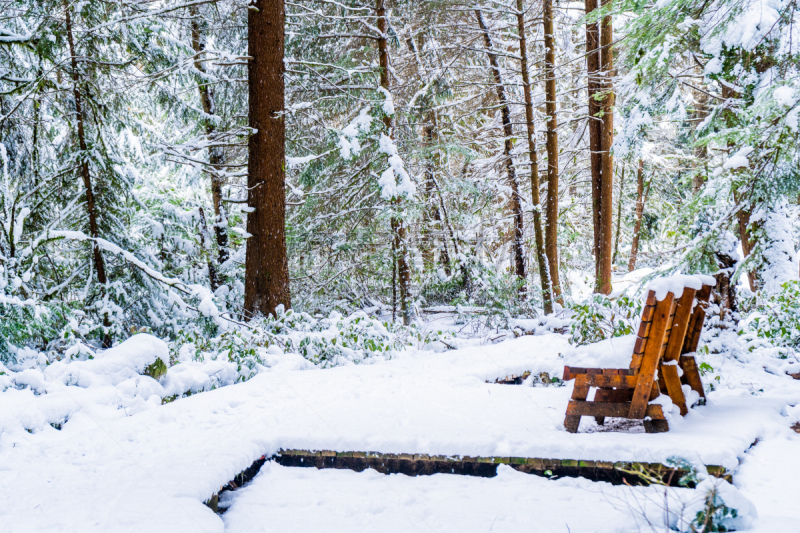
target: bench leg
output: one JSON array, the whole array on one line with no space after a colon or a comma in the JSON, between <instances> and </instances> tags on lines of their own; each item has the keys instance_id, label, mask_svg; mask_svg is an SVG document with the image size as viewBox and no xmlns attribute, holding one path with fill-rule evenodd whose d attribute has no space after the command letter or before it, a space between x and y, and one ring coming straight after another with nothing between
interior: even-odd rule
<instances>
[{"instance_id":1,"label":"bench leg","mask_svg":"<svg viewBox=\"0 0 800 533\"><path fill-rule=\"evenodd\" d=\"M679 407L681 415L685 416L688 412L686 401L681 385L681 381L678 372L678 365L664 365L662 364L659 369L659 374L666 383L667 392L674 404Z\"/></svg>"},{"instance_id":2,"label":"bench leg","mask_svg":"<svg viewBox=\"0 0 800 533\"><path fill-rule=\"evenodd\" d=\"M705 403L705 396L701 379L696 361L693 356L686 356L682 355L679 359L679 363L682 369L684 374L681 380L689 386L700 395L701 403Z\"/></svg>"},{"instance_id":3,"label":"bench leg","mask_svg":"<svg viewBox=\"0 0 800 533\"><path fill-rule=\"evenodd\" d=\"M667 432L669 429L669 425L663 414L663 412L660 405L648 405L647 417L643 422L646 433L654 433Z\"/></svg>"},{"instance_id":4,"label":"bench leg","mask_svg":"<svg viewBox=\"0 0 800 533\"><path fill-rule=\"evenodd\" d=\"M585 374L579 374L575 376L575 383L572 395L572 400L585 401L588 395L589 389L589 383ZM581 416L577 415L567 415L564 421L564 425L567 431L571 433L576 433L580 423Z\"/></svg>"},{"instance_id":5,"label":"bench leg","mask_svg":"<svg viewBox=\"0 0 800 533\"><path fill-rule=\"evenodd\" d=\"M669 427L668 422L664 419L655 419L651 420L644 420L644 426L646 433L654 433L669 432Z\"/></svg>"}]
</instances>

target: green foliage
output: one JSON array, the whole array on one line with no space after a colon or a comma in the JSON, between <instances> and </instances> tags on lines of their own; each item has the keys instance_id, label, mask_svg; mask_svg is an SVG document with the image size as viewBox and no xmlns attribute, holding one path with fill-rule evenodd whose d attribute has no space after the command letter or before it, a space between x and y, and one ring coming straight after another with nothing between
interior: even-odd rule
<instances>
[{"instance_id":1,"label":"green foliage","mask_svg":"<svg viewBox=\"0 0 800 533\"><path fill-rule=\"evenodd\" d=\"M73 311L65 304L45 305L26 305L0 304L0 362L6 364L15 362L15 354L19 348L31 348L41 351L46 351L56 348L56 345L67 343L76 336L76 330L93 328L86 328L86 324L81 324L82 313Z\"/></svg>"},{"instance_id":2,"label":"green foliage","mask_svg":"<svg viewBox=\"0 0 800 533\"><path fill-rule=\"evenodd\" d=\"M225 331L215 336L207 336L198 330L180 331L175 340L170 344L171 352L171 359L174 363L188 355L193 361L222 360L227 361L236 365L237 377L237 382L246 381L257 375L259 365L264 365L264 352L259 348L265 348L275 343L274 336L257 327L250 329L238 328Z\"/></svg>"},{"instance_id":3,"label":"green foliage","mask_svg":"<svg viewBox=\"0 0 800 533\"><path fill-rule=\"evenodd\" d=\"M570 342L576 345L585 345L611 338L632 334L640 320L643 306L641 301L627 296L621 296L617 298L610 298L604 295L595 294L585 303L572 305L571 309L573 313L572 317Z\"/></svg>"},{"instance_id":4,"label":"green foliage","mask_svg":"<svg viewBox=\"0 0 800 533\"><path fill-rule=\"evenodd\" d=\"M349 317L343 317L334 311L328 319L320 321L319 329L325 328L320 335L308 335L301 339L297 347L300 354L311 362L325 368L342 364L347 361L357 364L373 356L380 355L389 358L391 350L400 349L402 345L388 323L379 321L362 313L357 313Z\"/></svg>"},{"instance_id":5,"label":"green foliage","mask_svg":"<svg viewBox=\"0 0 800 533\"><path fill-rule=\"evenodd\" d=\"M212 336L195 329L181 330L171 345L171 360L176 361L190 358L196 361L223 360L235 364L239 381L246 381L256 375L260 367L268 366L268 349L274 346L280 350L275 353L296 352L314 364L325 368L353 363L358 364L371 357L380 356L390 359L392 350L398 350L412 342L429 343L439 338L435 333L423 334L412 328L391 325L358 312L346 317L335 311L326 318L315 318L307 313L279 310L276 317L271 316L254 320L245 327L236 327Z\"/></svg>"},{"instance_id":6,"label":"green foliage","mask_svg":"<svg viewBox=\"0 0 800 533\"><path fill-rule=\"evenodd\" d=\"M524 292L525 287L524 282L515 275L507 272L499 272L494 267L473 254L460 256L449 277L441 273L431 275L422 286L421 295L425 302L431 305L444 304L460 307L478 307L487 317L487 325L493 326L497 325L506 326L508 319L512 317L538 315L536 304L539 300L539 293Z\"/></svg>"},{"instance_id":7,"label":"green foliage","mask_svg":"<svg viewBox=\"0 0 800 533\"><path fill-rule=\"evenodd\" d=\"M697 485L698 481L698 474L697 470L693 464L684 458L676 456L672 456L667 459L666 464L678 471L683 472L678 482L681 487L693 487Z\"/></svg>"},{"instance_id":8,"label":"green foliage","mask_svg":"<svg viewBox=\"0 0 800 533\"><path fill-rule=\"evenodd\" d=\"M691 532L696 533L725 532L730 530L724 525L725 520L735 519L738 515L738 511L727 506L714 485L708 492L705 498L704 506L696 515L691 524Z\"/></svg>"},{"instance_id":9,"label":"green foliage","mask_svg":"<svg viewBox=\"0 0 800 533\"><path fill-rule=\"evenodd\" d=\"M752 334L767 341L773 345L788 348L792 350L800 350L800 281L789 281L782 285L783 290L765 298L756 300L754 311L747 320L741 324L741 334Z\"/></svg>"},{"instance_id":10,"label":"green foliage","mask_svg":"<svg viewBox=\"0 0 800 533\"><path fill-rule=\"evenodd\" d=\"M149 376L155 379L159 379L166 374L168 370L167 366L161 358L157 358L152 364L148 365L145 371L145 375Z\"/></svg>"}]
</instances>

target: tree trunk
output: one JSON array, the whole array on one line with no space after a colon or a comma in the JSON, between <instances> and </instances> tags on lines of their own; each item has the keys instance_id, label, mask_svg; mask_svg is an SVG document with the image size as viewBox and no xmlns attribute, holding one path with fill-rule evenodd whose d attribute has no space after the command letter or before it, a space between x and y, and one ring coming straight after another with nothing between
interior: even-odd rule
<instances>
[{"instance_id":1,"label":"tree trunk","mask_svg":"<svg viewBox=\"0 0 800 533\"><path fill-rule=\"evenodd\" d=\"M65 10L65 20L68 43L70 53L73 84L73 93L77 126L77 134L80 151L80 171L86 195L86 206L89 223L90 235L94 240L99 237L97 209L94 196L88 160L88 152L84 124L85 120L80 84L80 78L74 41L72 23L69 2L65 0L64 4ZM100 247L97 241L92 241L92 248L93 261L99 284L104 295L108 280ZM110 317L105 312L103 317L104 335L103 344L106 348L111 346L110 330Z\"/></svg>"},{"instance_id":2,"label":"tree trunk","mask_svg":"<svg viewBox=\"0 0 800 533\"><path fill-rule=\"evenodd\" d=\"M433 234L436 230L435 219L438 212L438 207L433 202L434 187L433 180L433 164L429 157L425 164L424 175L424 194L422 214L422 223L419 231L420 233L419 248L423 263L423 271L427 273L434 269L435 261L434 238ZM430 148L432 135L432 125L426 124L423 128L423 137L426 148Z\"/></svg>"},{"instance_id":3,"label":"tree trunk","mask_svg":"<svg viewBox=\"0 0 800 533\"><path fill-rule=\"evenodd\" d=\"M199 207L198 209L200 221L200 233L199 231L201 249L205 252L207 266L209 273L209 278L212 286L212 290L214 290L214 284L217 277L214 263L211 257L212 257L210 247L211 241L208 229L206 216L203 207Z\"/></svg>"},{"instance_id":4,"label":"tree trunk","mask_svg":"<svg viewBox=\"0 0 800 533\"><path fill-rule=\"evenodd\" d=\"M595 274L598 278L600 270L600 252L601 230L600 215L602 200L602 169L601 140L602 119L599 115L600 107L598 96L600 89L599 75L600 65L600 55L599 46L600 36L597 22L586 23L586 45L588 107L588 120L590 159L592 206L593 238L593 250L595 258ZM587 15L597 9L597 0L585 0L585 11Z\"/></svg>"},{"instance_id":5,"label":"tree trunk","mask_svg":"<svg viewBox=\"0 0 800 533\"><path fill-rule=\"evenodd\" d=\"M547 197L546 212L545 245L554 298L563 306L563 299L559 279L558 242L558 216L559 186L557 116L557 104L555 72L555 47L552 6L552 0L543 0L543 27L545 47L545 93L547 117L546 147L548 156L547 177Z\"/></svg>"},{"instance_id":6,"label":"tree trunk","mask_svg":"<svg viewBox=\"0 0 800 533\"><path fill-rule=\"evenodd\" d=\"M618 197L617 213L617 217L614 241L614 247L612 263L616 263L620 239L621 229L621 223L623 207L623 194L624 190L625 166L623 166L620 181Z\"/></svg>"},{"instance_id":7,"label":"tree trunk","mask_svg":"<svg viewBox=\"0 0 800 533\"><path fill-rule=\"evenodd\" d=\"M515 266L515 272L522 283L520 290L524 291L525 270L523 244L523 216L518 183L511 154L512 146L513 128L510 117L510 109L505 93L505 89L491 37L480 10L475 10L477 21L483 33L485 45L491 69L493 74L498 100L501 106L501 114L504 136L504 154L506 163L509 187L511 188L510 209L514 218L514 228L513 251Z\"/></svg>"},{"instance_id":8,"label":"tree trunk","mask_svg":"<svg viewBox=\"0 0 800 533\"><path fill-rule=\"evenodd\" d=\"M222 190L223 180L221 174L225 160L225 156L223 148L219 146L208 146L209 162L211 166L211 188L214 213L214 229L217 246L217 265L224 263L229 258L227 225L222 202ZM202 73L206 72L201 53L205 50L205 36L201 31L200 23L196 5L190 9L193 18L191 24L192 46L196 53L195 68ZM216 116L216 107L213 89L202 77L198 83L198 90L204 112L207 116ZM212 291L216 290L221 284L217 268L213 262L209 262L209 279ZM204 119L206 134L210 142L215 137L217 130L213 120Z\"/></svg>"},{"instance_id":9,"label":"tree trunk","mask_svg":"<svg viewBox=\"0 0 800 533\"><path fill-rule=\"evenodd\" d=\"M402 215L403 211L402 198L396 197L391 201L394 212L390 223L393 236L394 250L397 262L397 276L400 293L400 308L404 325L408 325L410 321L410 269L408 257L408 250L405 224ZM387 43L387 26L385 0L376 0L377 27L381 34L378 41L380 73L380 86L390 93L388 42ZM388 135L393 139L393 128L392 117L387 115L383 120Z\"/></svg>"},{"instance_id":10,"label":"tree trunk","mask_svg":"<svg viewBox=\"0 0 800 533\"><path fill-rule=\"evenodd\" d=\"M728 255L717 253L716 258L718 265L718 270L714 277L716 281L714 290L720 308L719 323L719 327L723 329L727 328L730 323L736 324L737 320L737 301L736 284L732 282L731 278L735 268L736 260Z\"/></svg>"},{"instance_id":11,"label":"tree trunk","mask_svg":"<svg viewBox=\"0 0 800 533\"><path fill-rule=\"evenodd\" d=\"M694 195L698 194L706 180L708 151L706 146L696 146L694 149L694 154L697 160L695 172L692 178L692 191ZM695 107L691 114L692 118L692 130L696 130L698 125L703 122L708 115L708 109L707 104L708 96L705 92L694 91L695 101Z\"/></svg>"},{"instance_id":12,"label":"tree trunk","mask_svg":"<svg viewBox=\"0 0 800 533\"><path fill-rule=\"evenodd\" d=\"M248 206L255 210L247 215L247 232L251 235L248 240L245 269L245 312L247 318L257 315L275 314L277 307L282 304L287 307L291 305L287 254L285 236L285 122L283 114L284 106L284 6L282 0L256 0L254 9L248 10L248 51L252 59L248 63L249 89L249 126L257 131L249 138L248 191Z\"/></svg>"},{"instance_id":13,"label":"tree trunk","mask_svg":"<svg viewBox=\"0 0 800 533\"><path fill-rule=\"evenodd\" d=\"M750 221L752 206L746 201L738 187L734 187L733 194L735 202L740 205L739 209L736 214L738 225L738 231L742 246L744 260L750 255L755 244L750 227ZM721 95L726 104L733 100L742 97L739 93L723 83L721 86ZM738 120L728 104L723 112L725 117L726 125L730 128L736 127ZM747 271L748 280L752 291L757 291L760 287L758 274L755 270L751 269ZM730 140L727 145L731 147L735 146Z\"/></svg>"},{"instance_id":14,"label":"tree trunk","mask_svg":"<svg viewBox=\"0 0 800 533\"><path fill-rule=\"evenodd\" d=\"M611 151L613 140L613 110L615 98L613 90L613 77L614 73L612 44L613 36L612 19L610 15L605 15L602 20L601 35L602 102L601 100L602 116L601 147L602 157L600 204L600 231L599 254L598 258L599 266L595 291L602 294L610 294L612 290L612 255L613 221L613 184L614 170L613 155ZM610 0L602 0L602 6L606 6Z\"/></svg>"},{"instance_id":15,"label":"tree trunk","mask_svg":"<svg viewBox=\"0 0 800 533\"><path fill-rule=\"evenodd\" d=\"M523 0L517 0L517 18L520 41L521 69L524 93L527 133L530 164L534 231L537 261L539 265L539 270L543 299L544 314L549 314L553 312L553 294L547 259L545 252L544 241L541 220L540 187L537 151L536 150L534 121L531 91L529 77Z\"/></svg>"},{"instance_id":16,"label":"tree trunk","mask_svg":"<svg viewBox=\"0 0 800 533\"><path fill-rule=\"evenodd\" d=\"M439 162L437 156L431 156L426 167L426 201L429 207L426 211L427 214L430 210L430 216L433 222L433 229L442 235L442 248L440 252L440 263L449 277L451 272L450 259L447 242L442 221L442 215L438 199L434 196L436 192L436 183L434 174ZM435 137L436 121L435 112L430 112L430 125L425 127L425 137L429 150L433 150L435 143ZM431 255L430 259L432 263L434 259L433 254L433 245L434 239L430 239L430 243Z\"/></svg>"},{"instance_id":17,"label":"tree trunk","mask_svg":"<svg viewBox=\"0 0 800 533\"><path fill-rule=\"evenodd\" d=\"M436 195L437 190L435 174L440 162L438 153L435 148L438 127L435 109L429 109L423 131L423 139L428 151L425 169L425 208L423 212L423 218L422 235L420 249L423 260L423 264L426 271L432 270L435 263L435 237L430 234L437 231L442 237L442 249L440 253L440 263L449 277L451 273L450 258L448 250L447 240L444 230L441 211ZM429 81L413 38L409 36L406 40L407 46L414 56L418 74L423 85L427 85Z\"/></svg>"},{"instance_id":18,"label":"tree trunk","mask_svg":"<svg viewBox=\"0 0 800 533\"><path fill-rule=\"evenodd\" d=\"M637 177L637 196L634 228L633 233L631 252L627 271L632 272L635 268L637 257L644 206L647 199L647 194L644 187L643 160L640 159L638 164ZM648 185L648 193L649 191L649 183Z\"/></svg>"}]
</instances>

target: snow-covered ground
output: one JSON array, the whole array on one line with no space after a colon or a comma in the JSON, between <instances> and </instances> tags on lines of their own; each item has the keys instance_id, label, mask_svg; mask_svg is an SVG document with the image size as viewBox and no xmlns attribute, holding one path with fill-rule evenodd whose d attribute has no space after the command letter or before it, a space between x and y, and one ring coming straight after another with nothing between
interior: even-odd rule
<instances>
[{"instance_id":1,"label":"snow-covered ground","mask_svg":"<svg viewBox=\"0 0 800 533\"><path fill-rule=\"evenodd\" d=\"M773 532L800 519L800 511L788 501L799 473L800 442L788 427L799 419L800 383L786 376L763 371L764 360L710 359L719 376L707 406L694 408L687 417L672 416L670 433L602 432L586 418L579 434L567 434L561 423L571 387L486 384L496 378L528 371L559 376L564 365L628 366L633 338L619 338L576 350L561 335L545 334L439 353L409 350L386 362L318 370L295 355L276 356L273 367L247 382L202 393L164 405L151 397L127 412L110 408L84 392L92 390L90 374L38 385L60 391L60 402L73 402L61 431L48 426L29 434L20 420L48 416L47 394L35 396L12 388L0 395L0 478L2 531L224 531L310 531L423 530L446 531L627 531L648 530L647 523L664 525L664 489L625 488L581 480L547 480L501 468L497 478L481 479L442 475L419 477L287 468L268 463L251 486L234 493L231 510L222 519L201 503L260 456L288 448L484 456L503 456L660 462L677 455L697 465L722 465L736 472L734 480L741 490L742 524ZM695 511L699 491L670 488L671 510L687 505L689 516ZM121 371L120 384L136 379ZM743 496L754 502L760 518L752 511ZM139 365L156 357L135 358Z\"/></svg>"}]
</instances>

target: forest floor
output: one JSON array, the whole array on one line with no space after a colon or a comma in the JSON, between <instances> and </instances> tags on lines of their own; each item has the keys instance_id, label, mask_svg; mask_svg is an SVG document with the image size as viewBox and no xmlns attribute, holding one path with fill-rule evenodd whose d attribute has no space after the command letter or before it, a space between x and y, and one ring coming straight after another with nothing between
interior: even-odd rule
<instances>
[{"instance_id":1,"label":"forest floor","mask_svg":"<svg viewBox=\"0 0 800 533\"><path fill-rule=\"evenodd\" d=\"M225 495L226 514L217 515L202 503L261 456L292 449L477 456L510 456L586 460L662 462L677 456L695 465L703 479L704 465L721 465L733 473L733 485L710 478L699 486L716 483L726 504L738 510L738 529L756 531L795 531L800 520L795 491L800 474L800 437L789 428L800 419L800 383L781 373L771 372L768 354L707 355L715 372L703 378L715 384L706 405L693 408L685 418L670 412L670 432L647 435L636 425L609 432L585 418L577 435L565 432L561 421L573 385L532 385L533 378L519 386L496 384L495 379L528 371L558 376L565 364L627 367L634 338L623 337L576 349L561 335L549 333L491 343L485 339L459 349L440 353L409 349L384 362L311 370L303 358L289 353L252 380L128 413L111 415L78 392L92 389L89 382L63 386L61 400L76 403L62 429L11 432L12 421L47 415L46 394L32 398L12 388L0 395L0 512L4 531L161 531L173 533L185 531L658 531L668 527L685 528L704 503L701 489L625 486L579 479L552 479L520 473L501 465L494 479L440 474L421 476L284 467L268 461L250 485Z\"/></svg>"}]
</instances>

